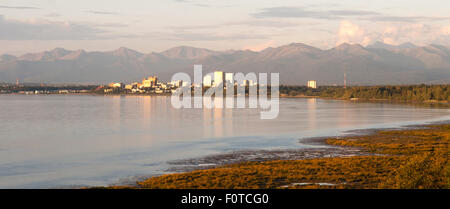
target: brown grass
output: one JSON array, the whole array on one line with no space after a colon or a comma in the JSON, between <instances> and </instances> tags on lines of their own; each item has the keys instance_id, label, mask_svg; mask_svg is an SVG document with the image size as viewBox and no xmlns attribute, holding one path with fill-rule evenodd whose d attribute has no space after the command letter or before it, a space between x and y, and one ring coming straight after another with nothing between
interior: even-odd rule
<instances>
[{"instance_id":1,"label":"brown grass","mask_svg":"<svg viewBox=\"0 0 450 209\"><path fill-rule=\"evenodd\" d=\"M450 124L429 126L419 130L381 131L373 135L356 137L330 138L326 142L333 145L360 147L366 151L381 155L360 156L340 158L327 158L303 160L291 160L263 162L249 162L224 166L212 169L195 171L178 174L172 174L154 177L138 183L138 188L189 189L193 188L198 189L239 189L280 188L380 188L421 189L450 188L450 167L448 162L450 138ZM328 183L334 185L322 185L318 183Z\"/></svg>"}]
</instances>

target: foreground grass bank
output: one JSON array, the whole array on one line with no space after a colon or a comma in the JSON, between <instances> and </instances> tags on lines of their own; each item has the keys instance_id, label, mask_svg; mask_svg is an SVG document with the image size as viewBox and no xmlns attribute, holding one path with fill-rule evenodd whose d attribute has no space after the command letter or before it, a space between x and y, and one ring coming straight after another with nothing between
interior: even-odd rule
<instances>
[{"instance_id":1,"label":"foreground grass bank","mask_svg":"<svg viewBox=\"0 0 450 209\"><path fill-rule=\"evenodd\" d=\"M375 134L366 136L335 138L326 139L327 143L333 145L359 147L369 155L362 156L300 160L292 160L261 162L248 162L224 166L212 169L153 177L138 183L138 188L163 189L175 188L179 189L226 188L224 189L259 188L406 188L411 189L430 188L450 188L450 166L448 160L450 149L450 125L432 125L413 130L389 131L380 131Z\"/></svg>"}]
</instances>

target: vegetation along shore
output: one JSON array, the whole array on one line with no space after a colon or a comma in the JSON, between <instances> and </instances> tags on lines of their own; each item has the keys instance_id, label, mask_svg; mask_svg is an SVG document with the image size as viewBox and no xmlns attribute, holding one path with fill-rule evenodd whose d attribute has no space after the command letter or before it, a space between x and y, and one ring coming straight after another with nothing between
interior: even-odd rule
<instances>
[{"instance_id":1,"label":"vegetation along shore","mask_svg":"<svg viewBox=\"0 0 450 209\"><path fill-rule=\"evenodd\" d=\"M336 99L357 100L384 101L423 103L437 103L448 104L450 101L450 85L423 85L406 85L384 86L349 86L344 88L343 86L320 86L315 89L306 86L294 85L282 85L279 87L280 97L328 98ZM13 85L4 84L0 86L0 94L83 94L106 95L162 95L166 96L171 94L166 92L158 93L152 88L147 89L149 93L132 92L126 89L115 88L109 89L111 91L104 91L110 87L98 85L80 85L76 86L66 85Z\"/></svg>"},{"instance_id":2,"label":"vegetation along shore","mask_svg":"<svg viewBox=\"0 0 450 209\"><path fill-rule=\"evenodd\" d=\"M307 88L306 86L280 86L280 95L283 97L314 97L338 99L361 100L386 101L430 103L450 103L450 85L423 85L406 85L384 86L350 86L345 88L343 87L321 86L316 89Z\"/></svg>"},{"instance_id":3,"label":"vegetation along shore","mask_svg":"<svg viewBox=\"0 0 450 209\"><path fill-rule=\"evenodd\" d=\"M347 188L354 189L358 188L371 189L375 188L396 189L433 189L450 188L450 166L449 162L450 144L450 121L441 124L425 125L417 128L401 130L379 130L372 134L360 136L334 137L326 138L325 142L330 145L358 148L368 155L363 155L295 160L280 160L260 162L244 162L220 166L204 170L198 170L182 173L170 174L148 178L131 187L121 186L109 188L173 189L201 189L205 188L212 189L238 189L247 188L256 189L260 188L269 189L298 188Z\"/></svg>"}]
</instances>

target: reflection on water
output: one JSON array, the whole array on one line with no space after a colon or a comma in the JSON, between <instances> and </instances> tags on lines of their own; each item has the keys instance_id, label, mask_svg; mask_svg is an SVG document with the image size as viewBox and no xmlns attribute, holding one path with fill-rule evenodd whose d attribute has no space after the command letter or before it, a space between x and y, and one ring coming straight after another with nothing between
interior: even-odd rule
<instances>
[{"instance_id":1,"label":"reflection on water","mask_svg":"<svg viewBox=\"0 0 450 209\"><path fill-rule=\"evenodd\" d=\"M44 95L38 96L0 95L0 188L26 188L49 187L60 185L103 185L114 182L123 177L138 175L161 174L167 167L167 161L220 153L233 150L291 148L311 148L298 143L299 138L330 135L335 135L345 130L359 128L386 127L419 123L424 121L449 119L449 109L416 107L409 105L373 103L354 103L346 101L312 99L281 99L279 118L272 120L260 120L260 109L240 109L216 108L214 103L224 101L204 101L213 109L173 109L170 104L170 97L132 96L82 96Z\"/></svg>"},{"instance_id":2,"label":"reflection on water","mask_svg":"<svg viewBox=\"0 0 450 209\"><path fill-rule=\"evenodd\" d=\"M308 121L309 129L316 129L316 118L317 114L316 109L316 105L317 101L316 98L311 98L307 99L307 107Z\"/></svg>"}]
</instances>

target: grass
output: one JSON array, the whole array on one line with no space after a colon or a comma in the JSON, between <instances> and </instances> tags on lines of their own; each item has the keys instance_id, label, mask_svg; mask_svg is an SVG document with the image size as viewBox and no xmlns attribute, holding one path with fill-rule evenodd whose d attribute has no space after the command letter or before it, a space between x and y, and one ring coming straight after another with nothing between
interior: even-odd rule
<instances>
[{"instance_id":1,"label":"grass","mask_svg":"<svg viewBox=\"0 0 450 209\"><path fill-rule=\"evenodd\" d=\"M354 147L360 147L365 151L376 155L333 158L326 158L302 160L291 160L260 162L247 162L219 167L213 169L201 170L184 173L163 175L138 182L137 188L160 189L250 189L299 188L348 188L357 189L364 188L413 189L450 189L450 168L449 164L450 124L429 126L414 130L388 131L380 131L373 135L354 137L330 138L326 140L327 144Z\"/></svg>"}]
</instances>

